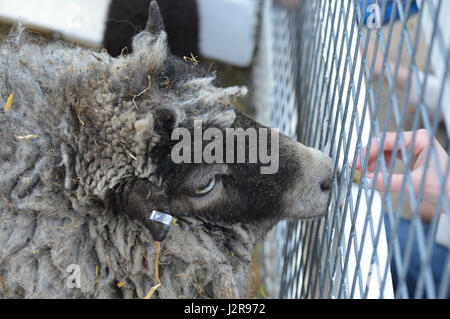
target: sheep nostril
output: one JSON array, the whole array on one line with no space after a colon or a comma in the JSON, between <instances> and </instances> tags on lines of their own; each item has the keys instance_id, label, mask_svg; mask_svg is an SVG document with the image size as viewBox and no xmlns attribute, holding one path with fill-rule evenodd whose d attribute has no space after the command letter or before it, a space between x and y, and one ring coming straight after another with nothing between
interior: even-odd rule
<instances>
[{"instance_id":1,"label":"sheep nostril","mask_svg":"<svg viewBox=\"0 0 450 319\"><path fill-rule=\"evenodd\" d=\"M330 191L331 187L331 179L326 179L328 180L323 181L320 185L321 190L324 191Z\"/></svg>"}]
</instances>

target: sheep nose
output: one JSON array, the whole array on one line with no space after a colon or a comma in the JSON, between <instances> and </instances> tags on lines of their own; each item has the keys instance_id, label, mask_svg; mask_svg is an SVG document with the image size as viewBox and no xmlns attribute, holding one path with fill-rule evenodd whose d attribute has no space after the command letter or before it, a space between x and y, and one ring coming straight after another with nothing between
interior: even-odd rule
<instances>
[{"instance_id":1,"label":"sheep nose","mask_svg":"<svg viewBox=\"0 0 450 319\"><path fill-rule=\"evenodd\" d=\"M329 177L327 178L320 183L320 187L322 191L326 192L330 191L331 187L331 177Z\"/></svg>"},{"instance_id":2,"label":"sheep nose","mask_svg":"<svg viewBox=\"0 0 450 319\"><path fill-rule=\"evenodd\" d=\"M317 184L322 192L328 192L331 190L333 173L332 162L331 158L322 152L312 148L310 148L310 151L313 155L313 161L315 166L314 170L315 172L315 179Z\"/></svg>"}]
</instances>

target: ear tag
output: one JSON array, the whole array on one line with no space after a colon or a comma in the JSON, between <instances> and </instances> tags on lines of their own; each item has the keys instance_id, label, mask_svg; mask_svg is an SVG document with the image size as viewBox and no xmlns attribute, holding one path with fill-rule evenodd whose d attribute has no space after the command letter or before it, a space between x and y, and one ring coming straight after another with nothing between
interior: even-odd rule
<instances>
[{"instance_id":1,"label":"ear tag","mask_svg":"<svg viewBox=\"0 0 450 319\"><path fill-rule=\"evenodd\" d=\"M161 223L166 225L169 226L172 224L173 218L171 215L154 210L150 213L149 219L153 221Z\"/></svg>"}]
</instances>

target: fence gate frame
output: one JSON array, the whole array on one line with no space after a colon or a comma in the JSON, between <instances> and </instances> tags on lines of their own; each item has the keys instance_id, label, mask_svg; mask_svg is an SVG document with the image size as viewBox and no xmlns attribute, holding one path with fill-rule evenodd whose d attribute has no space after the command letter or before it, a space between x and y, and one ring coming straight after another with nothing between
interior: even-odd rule
<instances>
[{"instance_id":1,"label":"fence gate frame","mask_svg":"<svg viewBox=\"0 0 450 319\"><path fill-rule=\"evenodd\" d=\"M400 194L400 201L411 200L413 211L406 254L401 251L398 235L402 203L394 207L390 192L378 193L365 177L368 166L363 164L360 184L353 184L357 156L365 158L364 147L375 141L383 144L387 123L378 118L381 88L374 88L372 83L378 82L382 87L383 79L374 78L375 56L369 64L368 48L370 38L375 36L375 51L379 47L383 54L383 71L386 75L390 98L387 107L393 113L398 132L402 131L407 100L398 100L395 94L395 84L401 59L401 49L396 59L395 68L389 68L388 53L392 39L393 17L389 23L389 31L387 37L380 28L367 28L360 6L365 8L374 0L320 0L316 1L286 0L263 0L261 4L259 42L253 72L254 101L257 111L256 119L309 146L313 146L329 154L341 174L335 169L329 210L326 217L315 221L280 222L264 242L262 252L263 266L261 270L269 297L292 298L399 298L418 297L443 298L449 288L450 274L450 254L447 255L441 288L435 287L429 263L441 209L444 216L449 216L448 196L442 191L431 225L432 232L427 236L422 227L418 210L423 190L417 195L405 187L412 184L409 170ZM423 26L431 49L431 56L437 52L447 58L440 76L441 83L438 115L428 124L426 118L428 114L423 98L430 69L430 56L427 60L425 80L421 82L414 58L409 65L409 78L418 81L421 96L413 127L417 131L421 119L426 130L434 137L440 118L448 119L441 105L449 88L449 41L437 49L433 45L436 33L443 26L436 23L442 1L430 0L425 5L419 0L419 24L413 41L407 31L402 31L400 41L405 42L408 55L415 57L419 29ZM422 264L415 296L408 295L405 276L411 259L411 247L414 240L418 242ZM393 0L392 16L399 12L398 20L404 30L408 19L404 12L409 12L414 0ZM382 172L389 184L393 171L382 155L378 157L375 173ZM403 134L399 134L398 143L403 161L410 164L413 155L406 150ZM391 267L394 260L399 279L395 288L392 280ZM439 177L444 191L449 172L448 166ZM381 17L386 13L387 1L379 1ZM428 157L427 164L436 157L434 148ZM411 90L408 84L406 92Z\"/></svg>"}]
</instances>

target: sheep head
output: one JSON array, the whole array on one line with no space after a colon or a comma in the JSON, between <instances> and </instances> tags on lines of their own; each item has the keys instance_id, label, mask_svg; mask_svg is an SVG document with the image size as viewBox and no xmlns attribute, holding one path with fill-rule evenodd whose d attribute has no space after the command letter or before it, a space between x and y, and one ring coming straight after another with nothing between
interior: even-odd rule
<instances>
[{"instance_id":1,"label":"sheep head","mask_svg":"<svg viewBox=\"0 0 450 319\"><path fill-rule=\"evenodd\" d=\"M107 105L100 108L96 114L91 109L77 107L78 117L83 120L86 139L90 140L91 149L85 155L83 172L92 172L82 177L80 195L93 194L101 198L114 197L116 209L138 221L151 231L154 239L161 240L165 237L161 224L150 221L149 216L153 209L165 212L178 218L193 217L221 227L230 227L238 222L250 225L257 238L261 238L277 221L288 218L308 218L323 215L327 209L332 171L331 160L324 154L295 142L283 135L272 132L269 136L276 135L278 145L276 170L270 174L261 174L263 165L259 160L255 163L237 163L235 154L231 162L227 160L227 142L222 143L222 160L215 162L175 163L172 150L179 141L172 138L174 129L184 128L194 137L195 123L202 123L201 135L211 128L219 131L224 139L227 129L255 129L256 140L260 141L260 130L265 128L236 109L232 103L235 97L246 93L246 88L219 88L214 77L206 74L196 63L181 60L171 55L167 48L164 27L156 2L152 2L146 30L135 36L132 55L121 56L113 61L106 80L108 91ZM193 139L188 158L196 157ZM244 147L244 153L248 155L252 146L250 140ZM266 142L269 148L273 141L268 138Z\"/></svg>"}]
</instances>

